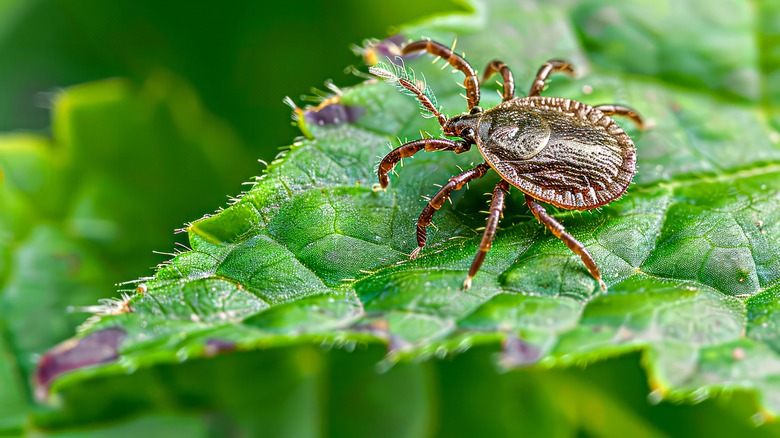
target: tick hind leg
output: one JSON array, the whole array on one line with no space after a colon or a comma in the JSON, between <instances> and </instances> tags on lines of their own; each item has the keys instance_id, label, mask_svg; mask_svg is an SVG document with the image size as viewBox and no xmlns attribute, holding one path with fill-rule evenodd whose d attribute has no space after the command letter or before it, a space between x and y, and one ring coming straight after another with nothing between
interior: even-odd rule
<instances>
[{"instance_id":1,"label":"tick hind leg","mask_svg":"<svg viewBox=\"0 0 780 438\"><path fill-rule=\"evenodd\" d=\"M483 83L489 79L496 72L500 73L503 79L503 91L502 96L504 102L514 98L515 86L513 76L509 68L502 61L494 60L487 65L484 72L482 80Z\"/></svg>"},{"instance_id":2,"label":"tick hind leg","mask_svg":"<svg viewBox=\"0 0 780 438\"><path fill-rule=\"evenodd\" d=\"M528 96L539 96L544 87L546 79L553 73L562 72L574 77L574 69L567 61L552 59L543 64L538 73L530 89Z\"/></svg>"},{"instance_id":3,"label":"tick hind leg","mask_svg":"<svg viewBox=\"0 0 780 438\"><path fill-rule=\"evenodd\" d=\"M536 219L547 227L554 235L565 243L567 247L580 257L592 276L597 280L602 290L606 292L606 286L601 277L600 271L589 253L581 243L568 233L567 233L562 225L546 212L546 210L531 197L526 195L526 203Z\"/></svg>"},{"instance_id":4,"label":"tick hind leg","mask_svg":"<svg viewBox=\"0 0 780 438\"><path fill-rule=\"evenodd\" d=\"M476 73L472 66L462 57L449 48L439 43L428 40L411 42L402 49L402 54L407 54L419 51L426 51L431 54L445 59L449 64L466 75L464 82L468 107L469 110L478 105L480 100L480 88Z\"/></svg>"},{"instance_id":5,"label":"tick hind leg","mask_svg":"<svg viewBox=\"0 0 780 438\"><path fill-rule=\"evenodd\" d=\"M616 115L624 116L630 119L640 130L644 130L646 126L644 121L638 112L629 107L618 105L610 104L605 105L600 105L593 107L596 109L609 116Z\"/></svg>"},{"instance_id":6,"label":"tick hind leg","mask_svg":"<svg viewBox=\"0 0 780 438\"><path fill-rule=\"evenodd\" d=\"M383 158L378 167L378 179L382 188L386 188L389 183L389 178L388 174L401 159L409 157L424 149L426 151L451 151L459 154L470 150L471 145L463 141L456 141L445 139L426 138L409 142L398 147L390 152Z\"/></svg>"},{"instance_id":7,"label":"tick hind leg","mask_svg":"<svg viewBox=\"0 0 780 438\"><path fill-rule=\"evenodd\" d=\"M450 178L447 184L442 187L431 199L423 210L417 221L417 238L418 246L409 257L414 260L426 244L427 238L427 226L430 225L434 213L441 208L445 201L449 198L452 191L461 189L464 185L470 181L484 176L490 168L485 162L475 167Z\"/></svg>"},{"instance_id":8,"label":"tick hind leg","mask_svg":"<svg viewBox=\"0 0 780 438\"><path fill-rule=\"evenodd\" d=\"M480 268L485 258L486 254L491 247L494 239L498 223L503 211L505 195L509 189L509 184L505 181L501 181L495 188L493 194L486 226L480 243L479 250L475 257L471 266L467 277L463 284L463 291L467 290L471 287L472 279Z\"/></svg>"}]
</instances>

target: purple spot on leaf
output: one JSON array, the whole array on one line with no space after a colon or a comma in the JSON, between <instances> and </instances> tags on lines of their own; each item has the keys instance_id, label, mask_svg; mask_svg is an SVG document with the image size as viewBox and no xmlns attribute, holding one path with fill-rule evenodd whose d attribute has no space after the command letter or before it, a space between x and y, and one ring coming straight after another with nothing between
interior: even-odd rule
<instances>
[{"instance_id":1,"label":"purple spot on leaf","mask_svg":"<svg viewBox=\"0 0 780 438\"><path fill-rule=\"evenodd\" d=\"M80 339L66 341L54 347L42 357L37 366L35 373L36 396L42 401L47 397L50 384L58 377L64 373L86 367L111 362L117 359L119 355L118 348L122 341L126 336L126 332L119 328L110 328L91 333Z\"/></svg>"},{"instance_id":2,"label":"purple spot on leaf","mask_svg":"<svg viewBox=\"0 0 780 438\"><path fill-rule=\"evenodd\" d=\"M402 61L416 58L422 56L422 53L417 52L405 55L402 55L402 49L410 40L405 36L400 34L396 34L382 40L369 40L365 41L362 47L355 49L356 54L363 56L368 65L375 65L379 62L383 62L388 61L399 65Z\"/></svg>"},{"instance_id":3,"label":"purple spot on leaf","mask_svg":"<svg viewBox=\"0 0 780 438\"><path fill-rule=\"evenodd\" d=\"M505 366L516 367L530 365L537 363L542 355L541 349L518 338L508 338L503 344L503 352L501 361Z\"/></svg>"},{"instance_id":4,"label":"purple spot on leaf","mask_svg":"<svg viewBox=\"0 0 780 438\"><path fill-rule=\"evenodd\" d=\"M304 119L307 124L319 126L328 125L336 125L344 123L352 123L358 120L365 112L364 107L352 107L343 105L339 103L335 103L321 107L304 110Z\"/></svg>"},{"instance_id":5,"label":"purple spot on leaf","mask_svg":"<svg viewBox=\"0 0 780 438\"><path fill-rule=\"evenodd\" d=\"M219 339L207 339L205 347L205 352L204 352L207 357L211 357L215 356L219 354L224 354L233 352L236 348L236 344L231 341Z\"/></svg>"}]
</instances>

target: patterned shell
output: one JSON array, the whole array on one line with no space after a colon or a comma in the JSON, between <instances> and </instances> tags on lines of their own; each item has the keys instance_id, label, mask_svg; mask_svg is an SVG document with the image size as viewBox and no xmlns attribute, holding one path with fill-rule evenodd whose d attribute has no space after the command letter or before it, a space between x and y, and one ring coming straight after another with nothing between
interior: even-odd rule
<instances>
[{"instance_id":1,"label":"patterned shell","mask_svg":"<svg viewBox=\"0 0 780 438\"><path fill-rule=\"evenodd\" d=\"M580 102L568 99L536 96L509 100L482 113L477 126L477 146L485 159L507 182L536 199L565 209L588 210L602 206L620 197L631 182L635 172L636 156L634 144L626 133L611 118L600 111Z\"/></svg>"}]
</instances>

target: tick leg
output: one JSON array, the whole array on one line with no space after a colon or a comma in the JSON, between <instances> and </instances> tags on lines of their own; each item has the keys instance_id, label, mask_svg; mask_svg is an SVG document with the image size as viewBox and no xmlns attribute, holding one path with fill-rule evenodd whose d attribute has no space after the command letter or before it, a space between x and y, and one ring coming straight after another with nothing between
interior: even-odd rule
<instances>
[{"instance_id":1,"label":"tick leg","mask_svg":"<svg viewBox=\"0 0 780 438\"><path fill-rule=\"evenodd\" d=\"M382 188L386 188L389 183L389 179L388 174L401 159L409 157L424 149L426 152L437 151L452 151L459 154L470 150L471 145L464 141L456 141L445 139L426 138L409 142L402 145L393 150L383 158L378 167L378 178Z\"/></svg>"},{"instance_id":2,"label":"tick leg","mask_svg":"<svg viewBox=\"0 0 780 438\"><path fill-rule=\"evenodd\" d=\"M487 65L484 72L482 80L483 83L489 79L494 73L499 72L503 79L503 101L507 101L515 97L514 96L515 86L513 76L509 68L502 61L494 60Z\"/></svg>"},{"instance_id":3,"label":"tick leg","mask_svg":"<svg viewBox=\"0 0 780 438\"><path fill-rule=\"evenodd\" d=\"M537 76L533 83L527 96L538 96L545 86L545 81L552 73L562 72L574 77L574 68L566 61L554 59L546 61L538 72Z\"/></svg>"},{"instance_id":4,"label":"tick leg","mask_svg":"<svg viewBox=\"0 0 780 438\"><path fill-rule=\"evenodd\" d=\"M624 116L628 118L641 130L645 130L645 125L644 121L637 111L629 107L619 105L607 104L605 105L600 105L593 107L596 109L607 115L617 115Z\"/></svg>"},{"instance_id":5,"label":"tick leg","mask_svg":"<svg viewBox=\"0 0 780 438\"><path fill-rule=\"evenodd\" d=\"M418 246L409 257L414 260L426 244L427 236L427 231L426 227L430 224L434 213L441 208L444 203L449 197L452 191L461 189L464 185L470 181L481 177L485 175L490 166L486 162L450 178L447 184L445 185L436 193L423 210L417 221L417 238Z\"/></svg>"},{"instance_id":6,"label":"tick leg","mask_svg":"<svg viewBox=\"0 0 780 438\"><path fill-rule=\"evenodd\" d=\"M562 225L546 212L546 210L531 197L526 195L526 203L531 211L538 221L545 225L554 235L565 243L570 250L580 256L590 273L598 282L602 290L606 291L606 286L601 277L600 271L589 253L582 244L569 234L567 233Z\"/></svg>"},{"instance_id":7,"label":"tick leg","mask_svg":"<svg viewBox=\"0 0 780 438\"><path fill-rule=\"evenodd\" d=\"M466 75L464 82L468 107L469 110L478 105L480 100L480 92L479 83L474 69L466 60L459 55L455 53L449 48L439 43L428 40L423 40L410 43L402 49L402 54L406 55L413 52L424 50L433 55L443 58L452 66Z\"/></svg>"},{"instance_id":8,"label":"tick leg","mask_svg":"<svg viewBox=\"0 0 780 438\"><path fill-rule=\"evenodd\" d=\"M479 251L476 255L471 266L467 277L463 284L463 291L467 290L471 287L472 279L480 268L485 258L486 254L492 245L495 235L498 223L503 211L505 195L509 189L509 184L505 181L501 181L495 188L493 194L486 226L480 244Z\"/></svg>"}]
</instances>

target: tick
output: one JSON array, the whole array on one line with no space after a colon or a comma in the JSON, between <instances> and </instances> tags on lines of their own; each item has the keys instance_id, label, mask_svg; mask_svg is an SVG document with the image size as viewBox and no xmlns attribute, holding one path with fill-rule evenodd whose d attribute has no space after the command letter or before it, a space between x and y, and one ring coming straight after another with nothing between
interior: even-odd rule
<instances>
[{"instance_id":1,"label":"tick","mask_svg":"<svg viewBox=\"0 0 780 438\"><path fill-rule=\"evenodd\" d=\"M479 108L480 86L475 70L465 59L446 46L433 41L424 40L410 43L401 50L404 55L420 51L441 57L466 76L464 83L469 112L448 118L441 114L427 93L421 90L415 82L406 78L396 78L400 87L416 97L425 110L438 119L444 135L460 139L426 138L406 143L388 153L378 165L378 180L383 189L389 185L389 174L400 160L422 151L451 151L457 154L467 152L475 144L485 162L451 178L430 200L418 218L416 235L418 246L411 254L410 259L415 259L426 244L428 226L435 212L439 210L454 190L459 190L468 182L485 176L491 168L502 178L493 191L487 223L477 252L463 285L464 290L469 289L493 242L506 195L512 185L524 193L526 203L534 217L579 256L602 290L607 290L599 270L586 248L564 229L563 225L547 213L541 202L563 209L584 211L601 207L620 197L631 183L636 168L636 151L632 140L610 116L626 116L642 130L645 124L639 114L631 108L614 104L591 106L571 99L539 96L550 74L561 72L573 76L574 70L568 62L553 58L542 65L526 97L514 97L515 87L512 73L503 62L495 60L486 66L482 82L498 72L503 79L501 104L486 110ZM371 69L374 74L388 78L381 70Z\"/></svg>"}]
</instances>

